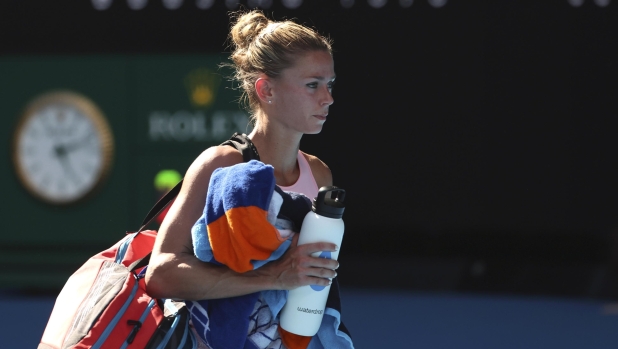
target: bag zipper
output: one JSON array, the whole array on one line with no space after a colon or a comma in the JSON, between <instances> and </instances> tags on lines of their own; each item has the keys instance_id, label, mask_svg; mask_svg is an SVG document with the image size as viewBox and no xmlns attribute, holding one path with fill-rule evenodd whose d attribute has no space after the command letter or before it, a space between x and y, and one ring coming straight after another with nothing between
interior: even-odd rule
<instances>
[{"instance_id":1,"label":"bag zipper","mask_svg":"<svg viewBox=\"0 0 618 349\"><path fill-rule=\"evenodd\" d=\"M128 298L125 302L121 308L108 325L99 338L92 347L92 349L99 349L103 345L105 341L119 321L135 297L136 294L139 287L139 280L137 275L133 274L135 279L135 283Z\"/></svg>"},{"instance_id":2,"label":"bag zipper","mask_svg":"<svg viewBox=\"0 0 618 349\"><path fill-rule=\"evenodd\" d=\"M138 320L128 320L126 324L135 326L125 341L124 345L119 349L126 349L128 345L130 345L134 340L143 323L147 316L150 311L156 303L156 299L152 299Z\"/></svg>"}]
</instances>

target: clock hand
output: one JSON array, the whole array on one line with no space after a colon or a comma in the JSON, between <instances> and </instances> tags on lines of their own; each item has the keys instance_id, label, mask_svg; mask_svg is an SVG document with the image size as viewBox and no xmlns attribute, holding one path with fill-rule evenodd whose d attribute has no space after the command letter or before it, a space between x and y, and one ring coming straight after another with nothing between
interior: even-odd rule
<instances>
[{"instance_id":1,"label":"clock hand","mask_svg":"<svg viewBox=\"0 0 618 349\"><path fill-rule=\"evenodd\" d=\"M79 148L84 144L86 144L92 140L92 137L93 133L89 132L86 136L81 139L77 141L72 143L64 144L63 149L64 147L65 152L69 152Z\"/></svg>"},{"instance_id":2,"label":"clock hand","mask_svg":"<svg viewBox=\"0 0 618 349\"><path fill-rule=\"evenodd\" d=\"M62 166L67 174L77 183L79 182L79 179L72 167L67 157L67 153L66 150L63 146L56 146L55 148L57 157L60 161Z\"/></svg>"},{"instance_id":3,"label":"clock hand","mask_svg":"<svg viewBox=\"0 0 618 349\"><path fill-rule=\"evenodd\" d=\"M58 134L58 130L56 126L46 117L43 117L40 119L44 120L45 126L44 124L44 129L45 133L53 139L57 139Z\"/></svg>"}]
</instances>

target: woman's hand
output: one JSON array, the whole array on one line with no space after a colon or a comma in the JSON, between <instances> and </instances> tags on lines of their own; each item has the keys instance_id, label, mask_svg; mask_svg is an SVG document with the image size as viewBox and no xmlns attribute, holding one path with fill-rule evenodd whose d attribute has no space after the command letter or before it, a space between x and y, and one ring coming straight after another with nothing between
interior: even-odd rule
<instances>
[{"instance_id":1,"label":"woman's hand","mask_svg":"<svg viewBox=\"0 0 618 349\"><path fill-rule=\"evenodd\" d=\"M275 261L268 263L255 271L261 274L270 276L273 280L273 289L289 290L306 285L315 285L326 286L330 285L331 281L337 274L334 270L338 268L339 264L336 260L314 257L310 255L313 253L323 251L336 251L337 246L333 243L321 242L306 244L297 246L299 234L297 233L293 238L291 246L281 258Z\"/></svg>"}]
</instances>

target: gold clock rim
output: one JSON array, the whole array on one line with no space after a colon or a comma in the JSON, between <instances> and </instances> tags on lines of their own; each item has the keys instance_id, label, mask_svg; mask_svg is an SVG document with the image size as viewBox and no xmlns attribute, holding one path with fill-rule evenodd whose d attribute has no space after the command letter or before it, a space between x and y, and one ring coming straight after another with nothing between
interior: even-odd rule
<instances>
[{"instance_id":1,"label":"gold clock rim","mask_svg":"<svg viewBox=\"0 0 618 349\"><path fill-rule=\"evenodd\" d=\"M38 199L49 204L65 206L82 202L89 198L99 190L110 174L113 162L114 154L114 141L113 134L105 116L98 106L89 98L82 94L73 91L65 90L58 90L47 92L39 95L28 102L20 116L14 131L12 156L14 166L18 179L28 192ZM55 104L62 104L62 103L70 105L78 109L93 122L95 129L98 134L100 140L102 152L102 164L95 180L95 184L81 196L74 199L66 200L59 200L53 199L39 193L34 185L29 179L19 159L19 153L18 145L20 136L27 122L34 116L36 111L45 106Z\"/></svg>"}]
</instances>

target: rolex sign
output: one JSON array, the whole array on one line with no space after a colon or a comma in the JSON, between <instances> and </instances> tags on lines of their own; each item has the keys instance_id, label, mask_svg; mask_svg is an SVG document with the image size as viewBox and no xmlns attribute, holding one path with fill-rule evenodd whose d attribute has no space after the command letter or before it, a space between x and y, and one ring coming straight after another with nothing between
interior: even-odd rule
<instances>
[{"instance_id":1,"label":"rolex sign","mask_svg":"<svg viewBox=\"0 0 618 349\"><path fill-rule=\"evenodd\" d=\"M198 143L203 147L205 142L211 145L223 142L234 132L249 133L248 114L240 109L238 103L240 92L233 89L227 78L230 74L230 70L222 70L217 66L227 58L222 56L166 56L145 58L137 66L137 80L138 86L136 100L137 110L142 127L140 127L140 145L144 147L157 147L163 144L183 143L194 144Z\"/></svg>"}]
</instances>

